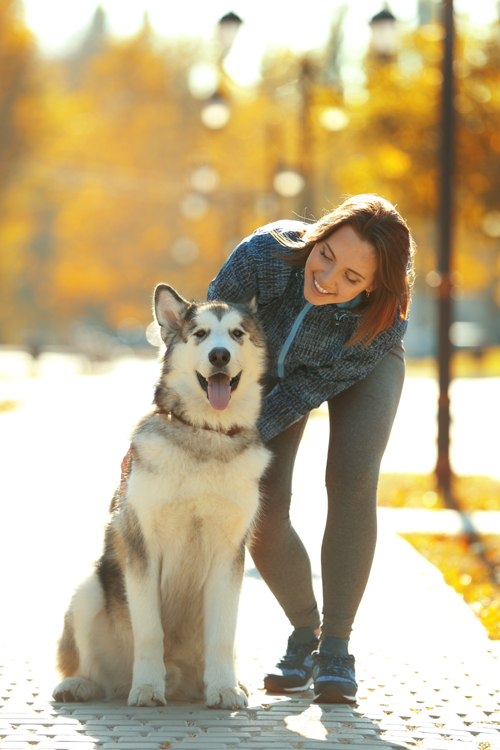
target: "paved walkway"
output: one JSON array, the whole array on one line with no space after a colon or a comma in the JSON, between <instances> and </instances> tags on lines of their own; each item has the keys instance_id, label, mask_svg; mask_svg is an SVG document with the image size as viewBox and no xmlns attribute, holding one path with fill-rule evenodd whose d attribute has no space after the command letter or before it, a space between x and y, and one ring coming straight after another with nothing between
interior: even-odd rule
<instances>
[{"instance_id":1,"label":"paved walkway","mask_svg":"<svg viewBox=\"0 0 500 750\"><path fill-rule=\"evenodd\" d=\"M124 701L84 704L56 704L49 697L56 679L50 668L53 645L37 641L37 622L45 613L32 612L33 639L13 657L13 648L6 647L0 657L0 750L31 747L40 750L89 750L93 748L136 750L143 748L216 749L242 747L256 749L335 748L342 744L358 749L413 747L442 750L460 747L481 750L500 747L500 675L497 644L488 640L483 629L457 594L443 582L442 575L401 539L382 529L372 576L358 618L351 651L356 655L359 690L357 706L314 706L311 691L291 697L270 696L261 689L262 671L282 653L290 628L276 603L249 560L240 610L238 637L239 670L251 693L249 709L237 712L208 710L201 704L171 704L164 708L129 708Z\"/></svg>"},{"instance_id":2,"label":"paved walkway","mask_svg":"<svg viewBox=\"0 0 500 750\"><path fill-rule=\"evenodd\" d=\"M374 566L350 646L357 659L358 703L354 707L313 705L311 691L291 697L268 696L261 688L263 671L282 655L291 627L248 559L240 610L238 635L239 673L251 692L249 709L239 712L211 711L198 704L171 704L165 708L129 708L124 701L86 704L54 704L49 696L57 679L52 670L54 643L71 588L79 581L100 547L106 508L117 478L131 416L145 410L132 403L138 378L119 375L103 384L99 378L71 382L71 394L60 385L28 400L25 408L2 417L6 429L2 450L4 466L0 476L0 494L9 500L0 510L3 533L0 548L0 648L0 721L0 750L15 748L61 750L167 748L271 748L381 748L415 747L433 750L462 747L484 750L500 747L500 644L488 640L482 626L458 595L445 584L440 573L393 532L383 513ZM321 420L311 420L297 460L292 515L311 556L315 586L321 602L320 540L325 518L324 475L325 440L321 438ZM110 420L96 407L114 398L123 405L120 388L127 396L130 412L117 407ZM82 456L94 469L82 473ZM98 413L100 430L94 430Z\"/></svg>"}]
</instances>

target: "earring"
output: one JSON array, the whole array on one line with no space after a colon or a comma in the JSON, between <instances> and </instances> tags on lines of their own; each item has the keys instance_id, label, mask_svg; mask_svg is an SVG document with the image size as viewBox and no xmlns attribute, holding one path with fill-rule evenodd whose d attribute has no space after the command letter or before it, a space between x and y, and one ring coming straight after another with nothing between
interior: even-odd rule
<instances>
[{"instance_id":1,"label":"earring","mask_svg":"<svg viewBox=\"0 0 500 750\"><path fill-rule=\"evenodd\" d=\"M365 293L367 298L369 298L370 294L370 292L366 291Z\"/></svg>"}]
</instances>

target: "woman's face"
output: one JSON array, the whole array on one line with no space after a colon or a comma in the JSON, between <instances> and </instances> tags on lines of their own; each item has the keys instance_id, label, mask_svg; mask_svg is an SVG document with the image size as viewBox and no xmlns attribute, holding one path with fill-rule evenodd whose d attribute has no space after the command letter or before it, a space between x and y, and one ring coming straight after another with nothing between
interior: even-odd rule
<instances>
[{"instance_id":1,"label":"woman's face","mask_svg":"<svg viewBox=\"0 0 500 750\"><path fill-rule=\"evenodd\" d=\"M315 244L305 264L304 296L308 302L317 305L348 302L364 291L373 291L377 262L374 247L368 242L361 240L350 225L344 225L325 239Z\"/></svg>"}]
</instances>

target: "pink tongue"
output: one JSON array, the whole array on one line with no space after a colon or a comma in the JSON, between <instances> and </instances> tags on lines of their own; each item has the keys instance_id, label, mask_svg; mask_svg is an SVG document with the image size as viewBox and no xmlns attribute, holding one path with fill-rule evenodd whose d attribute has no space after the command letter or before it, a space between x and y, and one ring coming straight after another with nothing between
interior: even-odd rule
<instances>
[{"instance_id":1,"label":"pink tongue","mask_svg":"<svg viewBox=\"0 0 500 750\"><path fill-rule=\"evenodd\" d=\"M221 373L215 375L208 378L208 395L209 401L212 407L217 410L224 410L229 404L231 394L230 381L230 377Z\"/></svg>"}]
</instances>

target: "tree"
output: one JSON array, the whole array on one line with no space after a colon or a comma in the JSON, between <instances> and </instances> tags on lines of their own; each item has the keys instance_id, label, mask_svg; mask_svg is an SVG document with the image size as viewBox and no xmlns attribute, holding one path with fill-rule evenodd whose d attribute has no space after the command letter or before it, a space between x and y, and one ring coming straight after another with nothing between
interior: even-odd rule
<instances>
[{"instance_id":1,"label":"tree","mask_svg":"<svg viewBox=\"0 0 500 750\"><path fill-rule=\"evenodd\" d=\"M21 3L16 0L0 0L0 247L0 338L9 339L17 332L24 319L24 308L30 304L30 296L27 292L25 272L28 266L28 255L27 250L30 233L30 223L24 214L26 192L21 184L28 160L33 154L40 137L40 88L35 66L36 59L34 41L21 16Z\"/></svg>"},{"instance_id":2,"label":"tree","mask_svg":"<svg viewBox=\"0 0 500 750\"><path fill-rule=\"evenodd\" d=\"M440 112L442 31L438 24L428 24L404 35L398 59L381 61L369 54L365 64L367 85L365 97L350 107L351 127L343 136L344 163L338 168L337 177L348 193L375 191L397 203L420 237L420 249L416 260L422 278L435 267L433 225L435 221L439 181ZM500 187L500 142L497 125L500 115L500 99L497 94L500 83L499 55L500 44L496 26L480 34L470 28L464 21L459 28L455 65L456 86L455 107L457 119L456 190L456 269L462 278L465 289L472 293L487 289L495 277L499 278L494 261L499 243L491 240L500 235L500 215L496 215L497 198Z\"/></svg>"}]
</instances>

